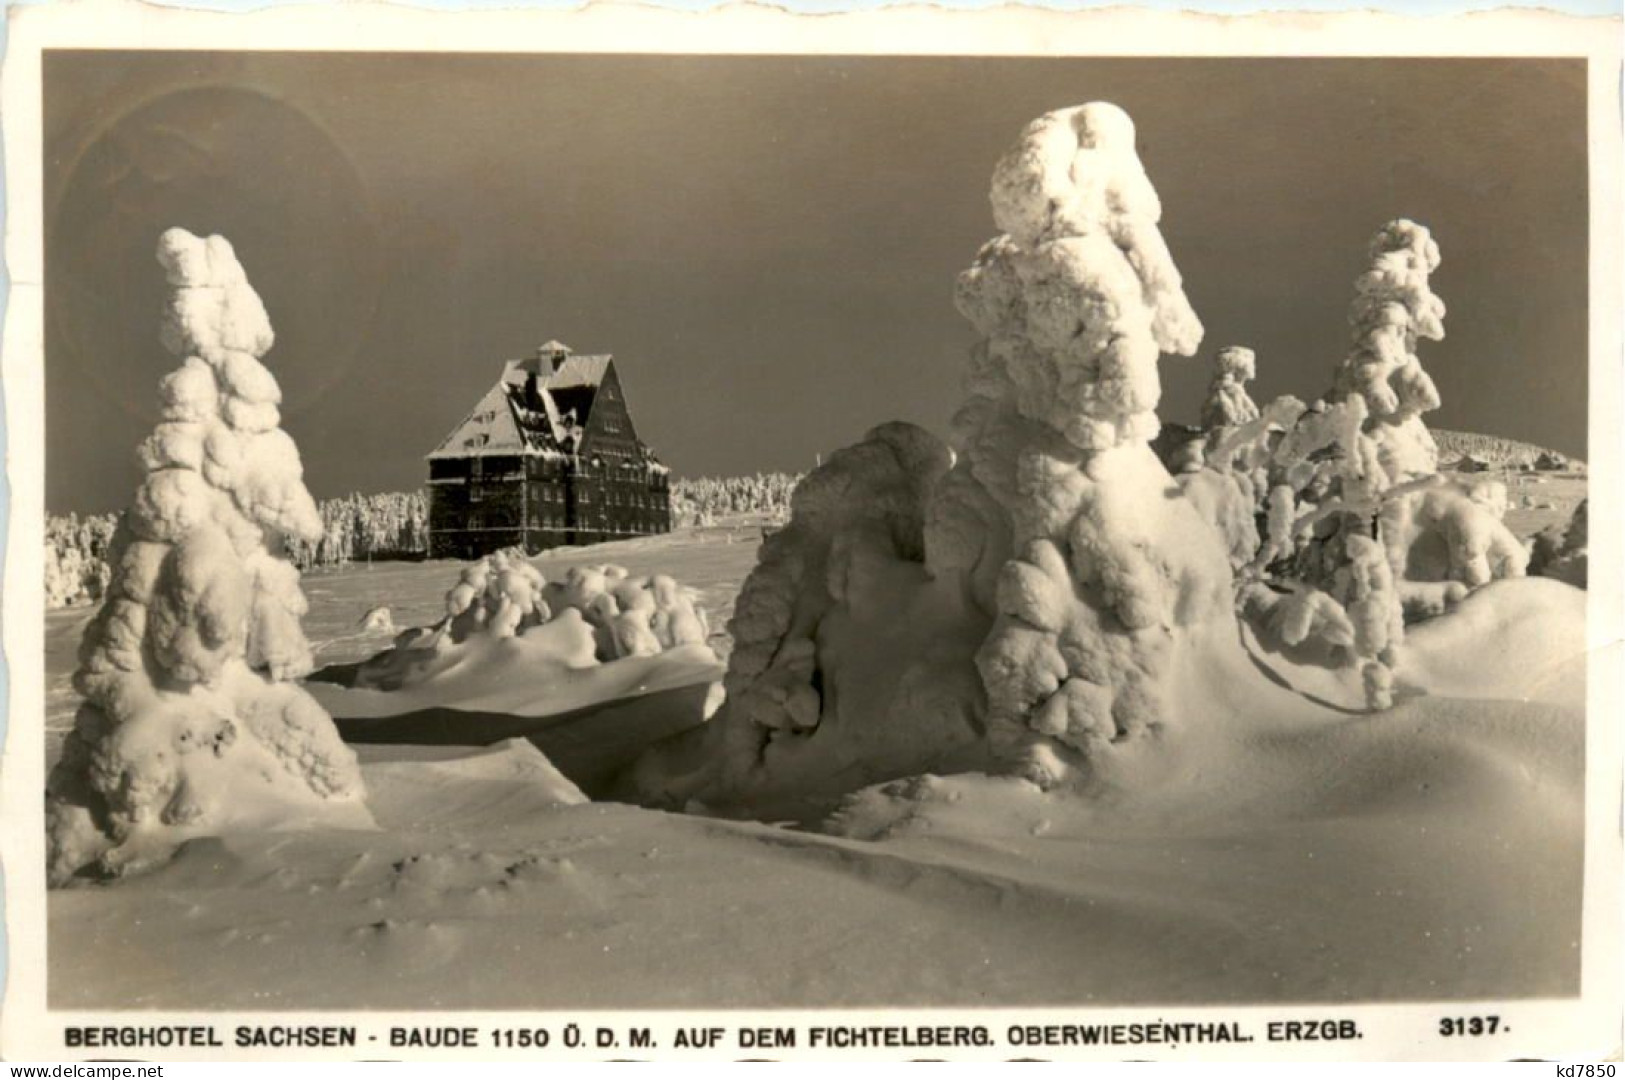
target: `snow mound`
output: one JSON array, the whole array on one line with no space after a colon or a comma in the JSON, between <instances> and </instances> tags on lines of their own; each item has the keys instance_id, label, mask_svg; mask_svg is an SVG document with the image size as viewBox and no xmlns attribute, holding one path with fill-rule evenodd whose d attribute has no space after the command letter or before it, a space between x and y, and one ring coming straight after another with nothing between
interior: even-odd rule
<instances>
[{"instance_id":1,"label":"snow mound","mask_svg":"<svg viewBox=\"0 0 1625 1080\"><path fill-rule=\"evenodd\" d=\"M386 606L375 606L367 611L358 624L359 630L364 633L393 633L395 629L390 609Z\"/></svg>"},{"instance_id":2,"label":"snow mound","mask_svg":"<svg viewBox=\"0 0 1625 1080\"><path fill-rule=\"evenodd\" d=\"M572 567L563 581L551 582L517 549L494 553L466 566L445 598L446 616L431 626L410 628L397 636L392 647L359 664L318 674L319 679L375 694L354 699L373 703L353 715L385 715L441 705L539 715L585 704L576 695L547 693L549 678L569 684L569 675L627 659L656 657L669 652L682 663L716 666L717 659L707 644L708 622L693 590L684 588L668 575L632 576L621 566Z\"/></svg>"},{"instance_id":3,"label":"snow mound","mask_svg":"<svg viewBox=\"0 0 1625 1080\"><path fill-rule=\"evenodd\" d=\"M1498 580L1472 593L1448 616L1417 623L1408 629L1406 647L1395 676L1408 693L1475 700L1533 701L1580 708L1585 704L1586 622L1586 593L1562 581L1532 577Z\"/></svg>"},{"instance_id":4,"label":"snow mound","mask_svg":"<svg viewBox=\"0 0 1625 1080\"><path fill-rule=\"evenodd\" d=\"M981 696L972 657L989 621L957 585L933 581L927 569L927 517L934 483L946 474L953 456L939 440L913 425L892 422L875 429L860 444L835 452L796 488L790 523L763 541L757 566L742 587L729 628L735 642L726 677L726 705L707 728L644 757L626 780L628 797L659 805L684 806L693 798L714 806L779 807L790 814L800 794L828 794L832 783L844 789L951 761L969 767L986 763L980 732Z\"/></svg>"},{"instance_id":5,"label":"snow mound","mask_svg":"<svg viewBox=\"0 0 1625 1080\"><path fill-rule=\"evenodd\" d=\"M296 569L283 559L283 537L315 540L322 531L293 440L278 428L280 391L260 359L274 340L268 318L227 240L170 229L160 239L157 255L172 288L160 331L163 344L183 362L161 382L162 421L138 451L146 476L110 542L111 579L103 606L84 634L75 686L86 699L47 786L50 881L60 885L80 876L116 875L166 856L181 839L243 828L284 828L315 821L370 826L356 760L316 702L290 681L310 670L311 654L298 621L307 609Z\"/></svg>"},{"instance_id":6,"label":"snow mound","mask_svg":"<svg viewBox=\"0 0 1625 1080\"><path fill-rule=\"evenodd\" d=\"M663 573L638 577L615 565L572 567L561 580L550 582L517 550L494 553L464 567L445 599L446 615L434 624L402 631L390 648L360 663L329 667L312 675L308 689L335 718L350 743L481 746L516 737L528 737L574 783L597 797L620 770L651 743L703 724L714 706L709 694L723 670L707 641L708 623L694 592Z\"/></svg>"},{"instance_id":7,"label":"snow mound","mask_svg":"<svg viewBox=\"0 0 1625 1080\"><path fill-rule=\"evenodd\" d=\"M363 761L371 792L369 804L381 826L387 829L430 829L444 832L523 821L557 807L585 804L588 798L529 741L513 738L480 748L403 746L366 748Z\"/></svg>"}]
</instances>

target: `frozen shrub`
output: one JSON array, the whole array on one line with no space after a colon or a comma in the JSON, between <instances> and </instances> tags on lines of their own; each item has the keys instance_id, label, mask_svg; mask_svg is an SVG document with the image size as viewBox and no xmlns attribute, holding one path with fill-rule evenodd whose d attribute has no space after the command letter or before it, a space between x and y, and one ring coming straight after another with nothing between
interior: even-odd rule
<instances>
[{"instance_id":1,"label":"frozen shrub","mask_svg":"<svg viewBox=\"0 0 1625 1080\"><path fill-rule=\"evenodd\" d=\"M1299 583L1292 583L1285 592L1277 592L1258 583L1251 583L1243 589L1240 597L1242 609L1266 629L1270 637L1284 646L1296 648L1311 644L1322 648L1328 657L1333 649L1353 649L1356 637L1354 624L1342 604L1324 592Z\"/></svg>"},{"instance_id":2,"label":"frozen shrub","mask_svg":"<svg viewBox=\"0 0 1625 1080\"><path fill-rule=\"evenodd\" d=\"M1209 468L1231 477L1242 495L1250 494L1263 527L1256 553L1245 568L1249 577L1271 579L1322 614L1325 602L1343 603L1356 634L1345 645L1337 619L1317 618L1312 625L1328 628L1345 662L1358 668L1372 708L1392 704L1392 672L1404 634L1404 620L1441 615L1473 589L1497 578L1521 576L1528 559L1501 519L1508 505L1504 484L1438 475L1438 449L1420 417L1440 404L1438 392L1416 356L1417 341L1442 338L1444 306L1429 288L1429 275L1440 263L1439 249L1423 226L1402 219L1385 226L1373 239L1350 312L1353 342L1326 400L1307 407L1289 397L1272 402L1252 422L1216 427L1206 458ZM1257 591L1247 591L1241 605L1284 645L1292 603L1263 600ZM1205 500L1209 517L1236 510ZM1206 414L1214 423L1224 418L1216 408Z\"/></svg>"},{"instance_id":3,"label":"frozen shrub","mask_svg":"<svg viewBox=\"0 0 1625 1080\"><path fill-rule=\"evenodd\" d=\"M549 583L520 549L498 551L465 566L445 597L445 616L432 626L411 628L398 635L392 648L372 657L356 670L353 682L360 688L397 690L419 685L456 668L459 656L510 639L524 639L530 631L547 627L547 646L537 651L568 666L582 667L632 656L651 656L679 646L706 646L710 626L693 590L679 586L669 575L633 576L614 564L571 568L563 580Z\"/></svg>"},{"instance_id":4,"label":"frozen shrub","mask_svg":"<svg viewBox=\"0 0 1625 1080\"><path fill-rule=\"evenodd\" d=\"M1530 555L1501 520L1507 507L1506 487L1498 482L1481 482L1468 487L1441 475L1427 484L1413 485L1384 501L1378 518L1379 531L1403 590L1407 583L1459 582L1468 592L1499 578L1524 576Z\"/></svg>"},{"instance_id":5,"label":"frozen shrub","mask_svg":"<svg viewBox=\"0 0 1625 1080\"><path fill-rule=\"evenodd\" d=\"M110 579L102 608L85 632L74 685L86 698L47 785L49 880L60 885L78 876L115 875L163 856L178 840L241 828L275 828L310 819L369 825L357 762L322 709L291 680L309 671L310 655L298 622L305 609L296 570L282 559L283 537L311 540L322 528L292 441L277 428L279 390L260 359L273 343L269 320L227 241L171 229L159 240L158 257L172 286L159 336L182 365L161 382L162 420L138 453L146 475L109 545Z\"/></svg>"},{"instance_id":6,"label":"frozen shrub","mask_svg":"<svg viewBox=\"0 0 1625 1080\"><path fill-rule=\"evenodd\" d=\"M1582 588L1587 586L1588 542L1588 505L1586 500L1581 500L1567 525L1554 526L1537 534L1533 541L1528 568L1530 573L1562 580Z\"/></svg>"},{"instance_id":7,"label":"frozen shrub","mask_svg":"<svg viewBox=\"0 0 1625 1080\"><path fill-rule=\"evenodd\" d=\"M107 562L108 552L117 521L114 515L94 515L81 519L75 514L64 517L47 515L44 547L45 599L47 608L57 608L93 602L101 599L109 584L111 572Z\"/></svg>"}]
</instances>

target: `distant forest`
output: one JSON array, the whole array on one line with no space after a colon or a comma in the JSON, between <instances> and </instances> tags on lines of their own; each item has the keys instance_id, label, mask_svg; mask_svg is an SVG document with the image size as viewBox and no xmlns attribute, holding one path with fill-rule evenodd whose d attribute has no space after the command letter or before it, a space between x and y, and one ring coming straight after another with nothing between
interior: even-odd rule
<instances>
[{"instance_id":1,"label":"distant forest","mask_svg":"<svg viewBox=\"0 0 1625 1080\"><path fill-rule=\"evenodd\" d=\"M318 502L325 533L317 543L290 542L290 558L302 568L340 565L354 561L422 558L427 550L427 499L422 491L350 495ZM45 583L48 609L99 601L111 577L106 557L117 522L117 514L46 516ZM782 473L760 473L750 476L674 480L672 492L674 527L710 526L735 516L748 515L775 522L788 519L791 495L801 476Z\"/></svg>"}]
</instances>

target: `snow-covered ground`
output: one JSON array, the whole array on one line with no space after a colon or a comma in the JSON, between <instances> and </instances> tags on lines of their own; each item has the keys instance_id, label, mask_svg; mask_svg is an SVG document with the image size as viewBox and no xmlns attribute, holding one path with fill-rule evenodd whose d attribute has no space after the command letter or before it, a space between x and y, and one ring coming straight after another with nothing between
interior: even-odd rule
<instances>
[{"instance_id":1,"label":"snow-covered ground","mask_svg":"<svg viewBox=\"0 0 1625 1080\"><path fill-rule=\"evenodd\" d=\"M1351 715L1279 687L1264 672L1272 658L1219 646L1192 673L1211 718L1247 715L1250 733L1238 743L1194 741L1149 796L1101 806L1014 780L971 775L903 781L862 792L818 831L582 800L529 743L517 740L485 748L366 747L362 767L378 832L329 829L192 841L164 868L114 885L52 892L50 991L53 1007L549 1007L1326 1001L1555 996L1577 990L1580 929L1582 686L1575 645L1551 628L1572 625L1583 594L1548 581L1502 582L1475 596L1457 617L1480 649L1473 679L1451 668L1461 643L1418 626L1406 677L1447 689L1374 716ZM398 627L437 619L456 564L361 565L305 577L318 664L357 660L387 645L387 635L356 630L368 610L386 601ZM661 569L697 590L718 628L756 555L758 527L697 529L603 548L554 552L535 560L551 581L571 566L615 561L636 574ZM72 716L68 678L84 609L51 614L47 636L55 729Z\"/></svg>"}]
</instances>

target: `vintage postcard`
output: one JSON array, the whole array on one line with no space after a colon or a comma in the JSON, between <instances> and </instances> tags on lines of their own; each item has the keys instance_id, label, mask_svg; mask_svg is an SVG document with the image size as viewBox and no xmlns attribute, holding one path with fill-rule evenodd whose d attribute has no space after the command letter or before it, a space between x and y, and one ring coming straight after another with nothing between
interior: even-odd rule
<instances>
[{"instance_id":1,"label":"vintage postcard","mask_svg":"<svg viewBox=\"0 0 1625 1080\"><path fill-rule=\"evenodd\" d=\"M227 15L96 0L13 11L3 80L7 226L4 859L8 958L0 1052L8 1060L783 1058L1601 1060L1620 1051L1621 180L1619 20L1524 11L1437 18L904 8L813 18L745 4L700 14L607 3L572 12L433 12L377 5L301 6Z\"/></svg>"}]
</instances>

